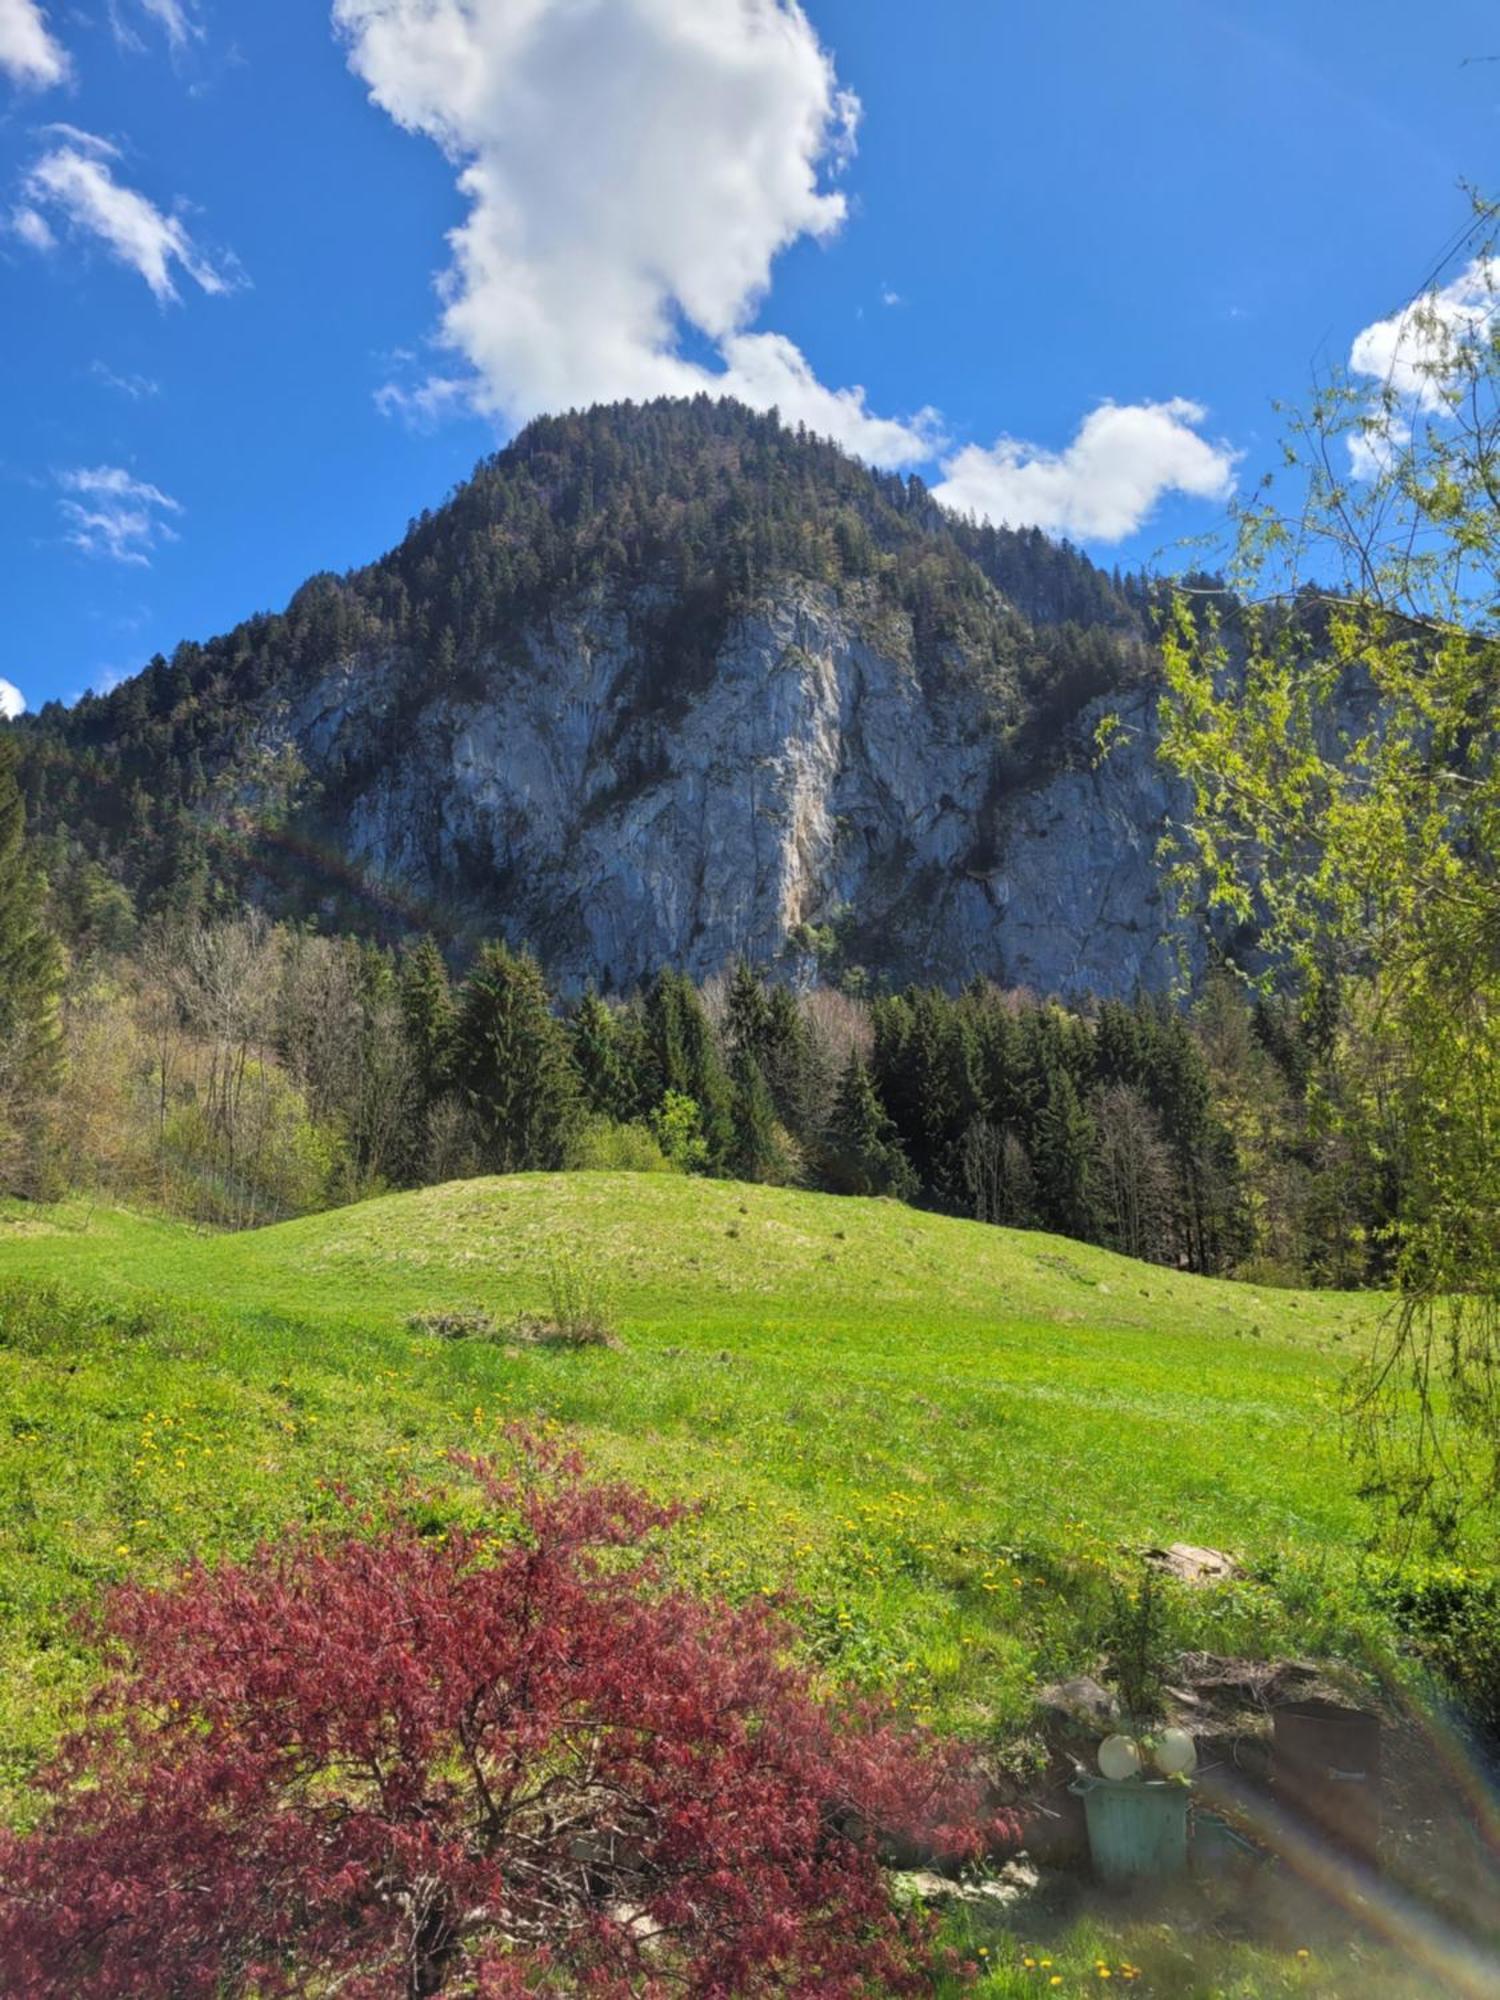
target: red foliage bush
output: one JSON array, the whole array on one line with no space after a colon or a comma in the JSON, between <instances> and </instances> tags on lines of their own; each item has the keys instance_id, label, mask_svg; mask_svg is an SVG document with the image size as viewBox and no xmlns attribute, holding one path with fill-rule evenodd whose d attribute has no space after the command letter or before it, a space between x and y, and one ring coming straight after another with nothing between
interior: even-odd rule
<instances>
[{"instance_id":1,"label":"red foliage bush","mask_svg":"<svg viewBox=\"0 0 1500 2000\"><path fill-rule=\"evenodd\" d=\"M519 1438L516 1465L472 1464L487 1504L484 1526L427 1530L397 1509L332 1538L299 1533L241 1563L196 1568L169 1589L120 1588L99 1620L113 1668L90 1721L40 1779L48 1807L35 1833L0 1837L0 1968L11 2000L337 1993L342 2000L452 1993L499 2000L546 1991L612 1996L914 1993L932 1990L931 1928L890 1908L878 1866L877 1835L925 1838L955 1856L1015 1839L1011 1822L988 1822L958 1754L865 1708L825 1702L787 1657L787 1634L768 1608L707 1604L664 1587L650 1545L676 1513L625 1487L590 1483L577 1460Z\"/></svg>"}]
</instances>

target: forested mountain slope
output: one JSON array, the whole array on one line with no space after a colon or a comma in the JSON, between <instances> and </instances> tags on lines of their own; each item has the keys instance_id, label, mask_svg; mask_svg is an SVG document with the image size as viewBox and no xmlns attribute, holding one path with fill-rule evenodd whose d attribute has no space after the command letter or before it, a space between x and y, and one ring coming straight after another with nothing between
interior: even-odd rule
<instances>
[{"instance_id":1,"label":"forested mountain slope","mask_svg":"<svg viewBox=\"0 0 1500 2000\"><path fill-rule=\"evenodd\" d=\"M1170 974L1153 852L1170 795L1153 762L1146 588L1110 579L1066 545L955 520L915 480L873 473L830 446L734 404L701 400L603 408L533 424L368 569L309 580L282 614L256 617L208 644L186 643L107 696L46 710L23 728L30 817L58 872L83 859L103 862L145 910L240 901L383 935L426 929L453 943L497 933L532 944L564 984L627 988L668 962L705 975L742 951L765 965L810 960L953 984L976 974L1062 992L1129 991ZM1141 725L1102 769L1089 756L1092 719L1102 701Z\"/></svg>"}]
</instances>

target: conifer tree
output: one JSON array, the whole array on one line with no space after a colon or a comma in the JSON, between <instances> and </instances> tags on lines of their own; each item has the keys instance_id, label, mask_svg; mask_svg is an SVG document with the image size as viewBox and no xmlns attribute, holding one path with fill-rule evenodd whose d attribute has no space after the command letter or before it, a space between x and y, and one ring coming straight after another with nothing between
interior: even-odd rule
<instances>
[{"instance_id":1,"label":"conifer tree","mask_svg":"<svg viewBox=\"0 0 1500 2000\"><path fill-rule=\"evenodd\" d=\"M859 1195L884 1195L903 1200L913 1199L917 1190L916 1177L904 1153L894 1124L880 1102L867 1064L857 1053L851 1056L841 1079L827 1136L828 1178L837 1191Z\"/></svg>"},{"instance_id":2,"label":"conifer tree","mask_svg":"<svg viewBox=\"0 0 1500 2000\"><path fill-rule=\"evenodd\" d=\"M587 1109L596 1117L625 1121L631 1113L631 1090L625 1071L616 1016L591 986L580 1002L571 1024L572 1054Z\"/></svg>"},{"instance_id":3,"label":"conifer tree","mask_svg":"<svg viewBox=\"0 0 1500 2000\"><path fill-rule=\"evenodd\" d=\"M1094 1126L1070 1072L1059 1064L1048 1077L1046 1099L1037 1124L1033 1159L1039 1204L1046 1227L1082 1240L1092 1240L1097 1225L1089 1185L1095 1146Z\"/></svg>"},{"instance_id":4,"label":"conifer tree","mask_svg":"<svg viewBox=\"0 0 1500 2000\"><path fill-rule=\"evenodd\" d=\"M786 986L775 986L769 994L762 1066L783 1124L802 1141L812 1137L819 1117L814 1108L832 1080L817 1060L795 996Z\"/></svg>"},{"instance_id":5,"label":"conifer tree","mask_svg":"<svg viewBox=\"0 0 1500 2000\"><path fill-rule=\"evenodd\" d=\"M565 1030L554 1014L541 968L528 952L514 953L503 944L485 945L460 994L454 1036L454 1075L473 1115L481 1160L490 1171L501 1173L558 1169L564 1164L576 1124L579 1091Z\"/></svg>"},{"instance_id":6,"label":"conifer tree","mask_svg":"<svg viewBox=\"0 0 1500 2000\"><path fill-rule=\"evenodd\" d=\"M709 1172L721 1171L734 1146L732 1088L719 1056L711 1026L693 983L684 974L666 969L658 975L647 996L644 1019L650 1109L660 1107L669 1092L692 1100L698 1107Z\"/></svg>"},{"instance_id":7,"label":"conifer tree","mask_svg":"<svg viewBox=\"0 0 1500 2000\"><path fill-rule=\"evenodd\" d=\"M693 1096L691 1071L686 1047L684 977L668 967L660 971L646 994L643 1015L644 1090L652 1105L660 1104L669 1092L682 1096Z\"/></svg>"},{"instance_id":8,"label":"conifer tree","mask_svg":"<svg viewBox=\"0 0 1500 2000\"><path fill-rule=\"evenodd\" d=\"M764 1064L770 1029L770 1007L763 982L746 957L741 957L735 968L728 995L725 1039L731 1058L747 1053L759 1064Z\"/></svg>"},{"instance_id":9,"label":"conifer tree","mask_svg":"<svg viewBox=\"0 0 1500 2000\"><path fill-rule=\"evenodd\" d=\"M734 1178L755 1182L776 1183L785 1177L786 1154L773 1100L758 1059L745 1047L734 1055L732 1073L734 1089L733 1114L734 1138L728 1164Z\"/></svg>"},{"instance_id":10,"label":"conifer tree","mask_svg":"<svg viewBox=\"0 0 1500 2000\"><path fill-rule=\"evenodd\" d=\"M431 1105L447 1088L452 1049L454 1007L446 965L434 940L425 935L402 961L398 982L399 1003L417 1083L424 1106Z\"/></svg>"}]
</instances>

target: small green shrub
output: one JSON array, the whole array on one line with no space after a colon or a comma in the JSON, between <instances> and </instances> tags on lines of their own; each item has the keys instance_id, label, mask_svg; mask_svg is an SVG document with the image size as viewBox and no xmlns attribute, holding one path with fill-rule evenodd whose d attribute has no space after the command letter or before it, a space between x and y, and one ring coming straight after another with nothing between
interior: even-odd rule
<instances>
[{"instance_id":1,"label":"small green shrub","mask_svg":"<svg viewBox=\"0 0 1500 2000\"><path fill-rule=\"evenodd\" d=\"M1113 1590L1112 1614L1104 1636L1104 1657L1101 1677L1117 1694L1124 1717L1137 1730L1158 1720L1164 1711L1166 1683L1172 1662L1170 1624L1164 1582L1149 1563L1143 1563L1135 1584L1117 1583Z\"/></svg>"},{"instance_id":2,"label":"small green shrub","mask_svg":"<svg viewBox=\"0 0 1500 2000\"><path fill-rule=\"evenodd\" d=\"M706 1171L708 1164L708 1145L703 1133L701 1108L695 1099L677 1091L667 1090L659 1107L651 1115L651 1125L661 1150L673 1167L683 1172L694 1173Z\"/></svg>"},{"instance_id":3,"label":"small green shrub","mask_svg":"<svg viewBox=\"0 0 1500 2000\"><path fill-rule=\"evenodd\" d=\"M570 1165L577 1171L644 1173L668 1173L681 1171L680 1163L668 1156L656 1134L648 1125L636 1122L624 1123L608 1119L598 1119L585 1126L577 1136Z\"/></svg>"},{"instance_id":4,"label":"small green shrub","mask_svg":"<svg viewBox=\"0 0 1500 2000\"><path fill-rule=\"evenodd\" d=\"M1456 1564L1442 1564L1398 1579L1383 1593L1393 1621L1452 1694L1467 1721L1495 1752L1500 1753L1500 1577L1485 1575Z\"/></svg>"},{"instance_id":5,"label":"small green shrub","mask_svg":"<svg viewBox=\"0 0 1500 2000\"><path fill-rule=\"evenodd\" d=\"M547 1269L548 1309L546 1315L524 1314L512 1324L512 1336L538 1345L577 1348L617 1345L603 1274L598 1265L576 1254L557 1253L549 1261Z\"/></svg>"}]
</instances>

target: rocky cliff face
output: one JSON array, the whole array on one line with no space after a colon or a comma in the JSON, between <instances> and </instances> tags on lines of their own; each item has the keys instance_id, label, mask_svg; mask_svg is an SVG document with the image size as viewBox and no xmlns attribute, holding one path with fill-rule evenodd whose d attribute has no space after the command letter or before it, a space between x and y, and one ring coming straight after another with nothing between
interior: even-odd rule
<instances>
[{"instance_id":1,"label":"rocky cliff face","mask_svg":"<svg viewBox=\"0 0 1500 2000\"><path fill-rule=\"evenodd\" d=\"M150 913L253 900L279 915L384 937L428 928L460 957L484 935L531 943L561 985L628 989L667 964L710 975L742 952L793 977L849 970L956 986L978 975L1070 996L1163 986L1173 974L1154 854L1172 799L1154 760L1150 580L1108 577L1068 545L958 519L910 479L872 472L831 445L736 404L705 397L573 412L531 424L375 562L341 576L312 576L286 606L154 661L107 695L38 717L23 731L28 810L37 831L105 868ZM1109 762L1093 767L1091 729L1106 705L1128 723Z\"/></svg>"},{"instance_id":2,"label":"rocky cliff face","mask_svg":"<svg viewBox=\"0 0 1500 2000\"><path fill-rule=\"evenodd\" d=\"M1004 781L994 712L969 675L917 660L909 623L826 586L790 581L733 623L711 663L688 684L662 675L645 639L652 604L605 589L586 594L467 666L462 691L435 694L393 727L393 665L365 654L332 665L263 717L260 747L297 752L326 838L369 877L444 920L531 943L563 985L628 988L669 962L707 976L744 951L760 963L805 972L821 957L950 986L977 975L1069 996L1162 987L1175 971L1154 852L1173 798L1154 760L1153 697L1140 689L1084 712L1042 778ZM1094 769L1088 739L1104 705L1128 723L1113 756Z\"/></svg>"}]
</instances>

